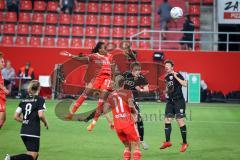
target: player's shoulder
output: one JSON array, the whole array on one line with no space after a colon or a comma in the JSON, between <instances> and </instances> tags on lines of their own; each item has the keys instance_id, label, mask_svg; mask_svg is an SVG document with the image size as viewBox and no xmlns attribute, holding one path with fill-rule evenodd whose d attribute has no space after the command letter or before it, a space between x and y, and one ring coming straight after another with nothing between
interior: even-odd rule
<instances>
[{"instance_id":1,"label":"player's shoulder","mask_svg":"<svg viewBox=\"0 0 240 160\"><path fill-rule=\"evenodd\" d=\"M129 71L125 71L123 74L123 75L125 78L131 76L133 74Z\"/></svg>"},{"instance_id":2,"label":"player's shoulder","mask_svg":"<svg viewBox=\"0 0 240 160\"><path fill-rule=\"evenodd\" d=\"M42 104L45 103L45 99L41 96L36 96L35 98L37 102Z\"/></svg>"}]
</instances>

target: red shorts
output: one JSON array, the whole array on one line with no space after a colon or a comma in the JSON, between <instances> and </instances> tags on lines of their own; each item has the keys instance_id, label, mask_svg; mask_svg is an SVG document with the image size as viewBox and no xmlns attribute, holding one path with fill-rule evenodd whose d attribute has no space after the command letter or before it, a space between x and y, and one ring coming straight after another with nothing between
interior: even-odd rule
<instances>
[{"instance_id":1,"label":"red shorts","mask_svg":"<svg viewBox=\"0 0 240 160\"><path fill-rule=\"evenodd\" d=\"M6 105L6 100L0 98L0 112L5 112L6 111L6 107L5 109Z\"/></svg>"},{"instance_id":2,"label":"red shorts","mask_svg":"<svg viewBox=\"0 0 240 160\"><path fill-rule=\"evenodd\" d=\"M117 134L119 138L122 142L135 142L139 141L139 137L140 137L137 129L135 125L136 124L131 124L133 125L129 125L129 127L122 129L116 129Z\"/></svg>"},{"instance_id":3,"label":"red shorts","mask_svg":"<svg viewBox=\"0 0 240 160\"><path fill-rule=\"evenodd\" d=\"M98 76L90 82L92 83L94 89L108 90L112 90L111 85L111 75L102 75Z\"/></svg>"}]
</instances>

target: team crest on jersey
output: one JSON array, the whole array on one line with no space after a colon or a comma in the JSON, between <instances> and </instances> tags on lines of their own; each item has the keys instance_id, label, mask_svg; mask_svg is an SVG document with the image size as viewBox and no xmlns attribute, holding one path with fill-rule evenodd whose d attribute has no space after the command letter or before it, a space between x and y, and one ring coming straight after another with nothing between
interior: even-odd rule
<instances>
[{"instance_id":1,"label":"team crest on jersey","mask_svg":"<svg viewBox=\"0 0 240 160\"><path fill-rule=\"evenodd\" d=\"M173 80L173 76L169 76L169 79L172 80Z\"/></svg>"}]
</instances>

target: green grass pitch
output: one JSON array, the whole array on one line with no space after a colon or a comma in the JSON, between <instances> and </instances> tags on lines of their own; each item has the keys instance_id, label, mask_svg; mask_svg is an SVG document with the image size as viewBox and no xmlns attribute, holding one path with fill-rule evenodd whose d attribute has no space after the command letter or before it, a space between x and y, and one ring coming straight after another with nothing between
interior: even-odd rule
<instances>
[{"instance_id":1,"label":"green grass pitch","mask_svg":"<svg viewBox=\"0 0 240 160\"><path fill-rule=\"evenodd\" d=\"M142 109L143 117L145 121L145 140L150 146L149 150L142 150L143 160L218 160L240 160L240 104L187 104L187 122L189 149L184 153L179 153L181 139L180 130L174 121L171 140L174 146L163 151L159 150L159 146L164 140L164 123L162 122L165 103L143 102L139 102ZM49 123L49 131L42 127L40 154L39 160L98 160L120 160L123 152L123 146L118 139L114 131L111 131L105 119L101 118L97 124L93 132L90 133L86 131L87 124L83 122L72 122L62 121L57 118L54 113L54 108L57 102L55 101L47 101L47 105L48 109L46 113ZM0 131L0 159L3 159L6 153L12 154L23 153L25 149L19 135L20 124L13 120L13 114L18 103L18 100L9 100L7 104L7 121L4 127ZM80 109L80 112L89 110L97 105L95 101L87 101Z\"/></svg>"}]
</instances>

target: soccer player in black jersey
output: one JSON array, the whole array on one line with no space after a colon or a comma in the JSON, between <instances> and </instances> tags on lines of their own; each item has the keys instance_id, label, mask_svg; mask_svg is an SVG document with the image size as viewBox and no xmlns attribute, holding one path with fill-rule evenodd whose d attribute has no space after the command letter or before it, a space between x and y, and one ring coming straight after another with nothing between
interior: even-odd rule
<instances>
[{"instance_id":1,"label":"soccer player in black jersey","mask_svg":"<svg viewBox=\"0 0 240 160\"><path fill-rule=\"evenodd\" d=\"M25 146L27 150L27 154L22 154L11 156L7 155L4 160L37 160L38 156L39 149L40 143L40 121L42 121L47 130L48 128L48 123L44 115L44 110L46 109L45 105L45 101L42 97L38 96L40 89L40 84L38 81L34 80L30 82L28 90L29 96L22 100L21 101L15 112L14 116L15 120L21 123L22 123L21 132L20 130L20 135Z\"/></svg>"},{"instance_id":2,"label":"soccer player in black jersey","mask_svg":"<svg viewBox=\"0 0 240 160\"><path fill-rule=\"evenodd\" d=\"M141 74L141 67L139 63L137 62L133 62L132 64L131 62L130 68L131 70L123 73L123 76L125 80L124 87L125 89L132 90L134 97L134 104L139 113L138 116L137 126L140 137L140 141L142 146L144 147L142 148L146 150L149 148L148 144L144 142L144 126L142 118L140 113L140 109L137 101L139 92L149 92L149 88L147 79Z\"/></svg>"},{"instance_id":3,"label":"soccer player in black jersey","mask_svg":"<svg viewBox=\"0 0 240 160\"><path fill-rule=\"evenodd\" d=\"M166 83L167 101L165 112L165 132L166 140L160 148L160 149L164 149L169 147L173 145L172 144L170 140L171 130L172 129L171 124L173 118L176 118L176 120L180 128L181 133L183 141L180 151L181 152L185 152L188 146L186 137L187 133L186 127L184 119L185 115L185 111L186 105L185 100L183 96L182 90L182 86L187 86L187 82L180 73L178 73L173 70L174 64L171 60L166 60L165 63L165 68L166 74L165 79Z\"/></svg>"}]
</instances>

